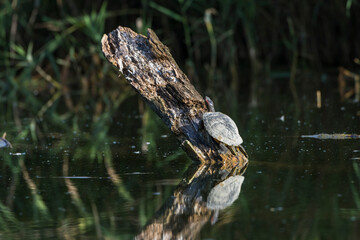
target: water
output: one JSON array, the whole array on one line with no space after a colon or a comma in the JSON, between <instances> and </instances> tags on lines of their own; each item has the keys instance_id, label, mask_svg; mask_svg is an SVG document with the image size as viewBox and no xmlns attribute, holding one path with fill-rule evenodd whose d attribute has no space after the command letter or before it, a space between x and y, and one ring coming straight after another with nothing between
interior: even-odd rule
<instances>
[{"instance_id":1,"label":"water","mask_svg":"<svg viewBox=\"0 0 360 240\"><path fill-rule=\"evenodd\" d=\"M345 133L360 133L358 105L353 103L340 104L327 104L321 110L304 104L298 113L291 107L281 107L281 100L271 109L267 104L257 109L249 109L239 103L234 112L226 108L226 103L219 107L236 121L244 141L244 146L249 156L249 166L245 174L240 194L224 208L208 210L206 203L209 191L230 173L219 172L213 177L205 174L207 170L193 164L179 147L179 143L150 110L140 114L136 111L120 109L103 119L78 121L80 125L70 121L63 123L66 127L43 121L35 122L39 132L34 137L31 120L22 118L23 129L19 130L12 121L3 124L0 135L6 130L8 139L14 148L0 148L0 239L132 239L136 236L152 238L150 234L165 236L164 233L196 239L358 239L360 219L360 143L358 139L329 139L301 138L302 135ZM190 178L195 171L203 171L199 178Z\"/></svg>"}]
</instances>

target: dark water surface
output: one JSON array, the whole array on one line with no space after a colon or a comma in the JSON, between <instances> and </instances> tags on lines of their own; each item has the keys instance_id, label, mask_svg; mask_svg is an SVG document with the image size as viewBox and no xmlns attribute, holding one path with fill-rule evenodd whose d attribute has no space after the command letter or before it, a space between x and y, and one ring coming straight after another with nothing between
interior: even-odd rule
<instances>
[{"instance_id":1,"label":"dark water surface","mask_svg":"<svg viewBox=\"0 0 360 240\"><path fill-rule=\"evenodd\" d=\"M244 146L249 156L249 167L245 173L240 195L231 205L219 210L207 209L204 186L209 180L194 181L189 186L181 185L186 176L185 172L195 172L196 168L180 148L176 138L166 129L158 118L147 109L143 115L129 110L112 113L106 125L100 121L90 126L78 126L73 122L66 122L67 128L61 128L55 124L47 124L46 133L34 138L31 120L23 118L22 123L30 126L28 130L20 131L12 121L2 125L0 131L7 131L7 138L13 145L12 149L0 148L0 239L132 239L136 236L145 236L152 231L167 232L198 239L360 239L360 139L327 139L305 138L300 136L324 133L360 133L359 105L354 103L340 104L325 104L321 110L312 105L303 104L297 112L291 107L281 107L292 104L288 98L289 104L279 101L275 108L268 104L253 110L239 104L231 110L226 108L226 102L221 110L234 118L244 140ZM188 194L178 196L179 189ZM183 202L178 205L174 204L180 198ZM174 206L182 206L181 210Z\"/></svg>"}]
</instances>

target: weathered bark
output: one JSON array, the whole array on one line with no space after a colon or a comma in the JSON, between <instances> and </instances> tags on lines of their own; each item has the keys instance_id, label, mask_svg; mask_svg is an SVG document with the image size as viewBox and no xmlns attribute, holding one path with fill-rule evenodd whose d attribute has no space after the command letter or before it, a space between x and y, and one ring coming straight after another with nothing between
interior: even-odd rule
<instances>
[{"instance_id":1,"label":"weathered bark","mask_svg":"<svg viewBox=\"0 0 360 240\"><path fill-rule=\"evenodd\" d=\"M168 48L163 44L159 40L155 33L150 29L148 29L148 36L146 37L131 30L131 29L119 26L116 30L104 35L102 39L102 50L107 59L120 70L130 84L143 98L178 138L181 142L183 148L194 160L198 160L206 163L214 162L219 162L224 163L228 166L245 166L248 161L244 151L240 148L236 148L235 151L223 153L219 144L210 137L203 126L202 119L203 113L208 111L203 98L196 90L187 77L180 69L172 57Z\"/></svg>"}]
</instances>

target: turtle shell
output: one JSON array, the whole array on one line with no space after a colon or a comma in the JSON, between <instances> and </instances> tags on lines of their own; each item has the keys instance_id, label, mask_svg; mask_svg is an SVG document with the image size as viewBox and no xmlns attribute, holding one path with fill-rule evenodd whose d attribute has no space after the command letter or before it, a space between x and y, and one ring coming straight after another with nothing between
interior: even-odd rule
<instances>
[{"instance_id":1,"label":"turtle shell","mask_svg":"<svg viewBox=\"0 0 360 240\"><path fill-rule=\"evenodd\" d=\"M228 116L227 115L220 112L208 112L203 115L203 117L204 125L209 134L215 139L226 144L227 145L232 146L236 146L240 145L243 141L240 135L239 134L238 129L234 121Z\"/></svg>"},{"instance_id":2,"label":"turtle shell","mask_svg":"<svg viewBox=\"0 0 360 240\"><path fill-rule=\"evenodd\" d=\"M241 190L241 186L244 180L243 176L236 175L238 176L232 176L228 178L214 187L210 192L207 198L207 208L212 209L223 209L231 205L239 196Z\"/></svg>"}]
</instances>

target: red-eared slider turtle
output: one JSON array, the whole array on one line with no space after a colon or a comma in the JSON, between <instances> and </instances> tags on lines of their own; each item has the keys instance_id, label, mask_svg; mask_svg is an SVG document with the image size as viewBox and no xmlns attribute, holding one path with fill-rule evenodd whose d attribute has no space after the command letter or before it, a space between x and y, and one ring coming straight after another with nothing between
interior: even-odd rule
<instances>
[{"instance_id":1,"label":"red-eared slider turtle","mask_svg":"<svg viewBox=\"0 0 360 240\"><path fill-rule=\"evenodd\" d=\"M227 115L220 112L215 112L215 110L213 102L210 98L206 96L205 99L210 112L204 113L203 120L205 128L211 137L212 137L216 140L229 146L239 146L243 141L239 134L238 129L234 121Z\"/></svg>"}]
</instances>

